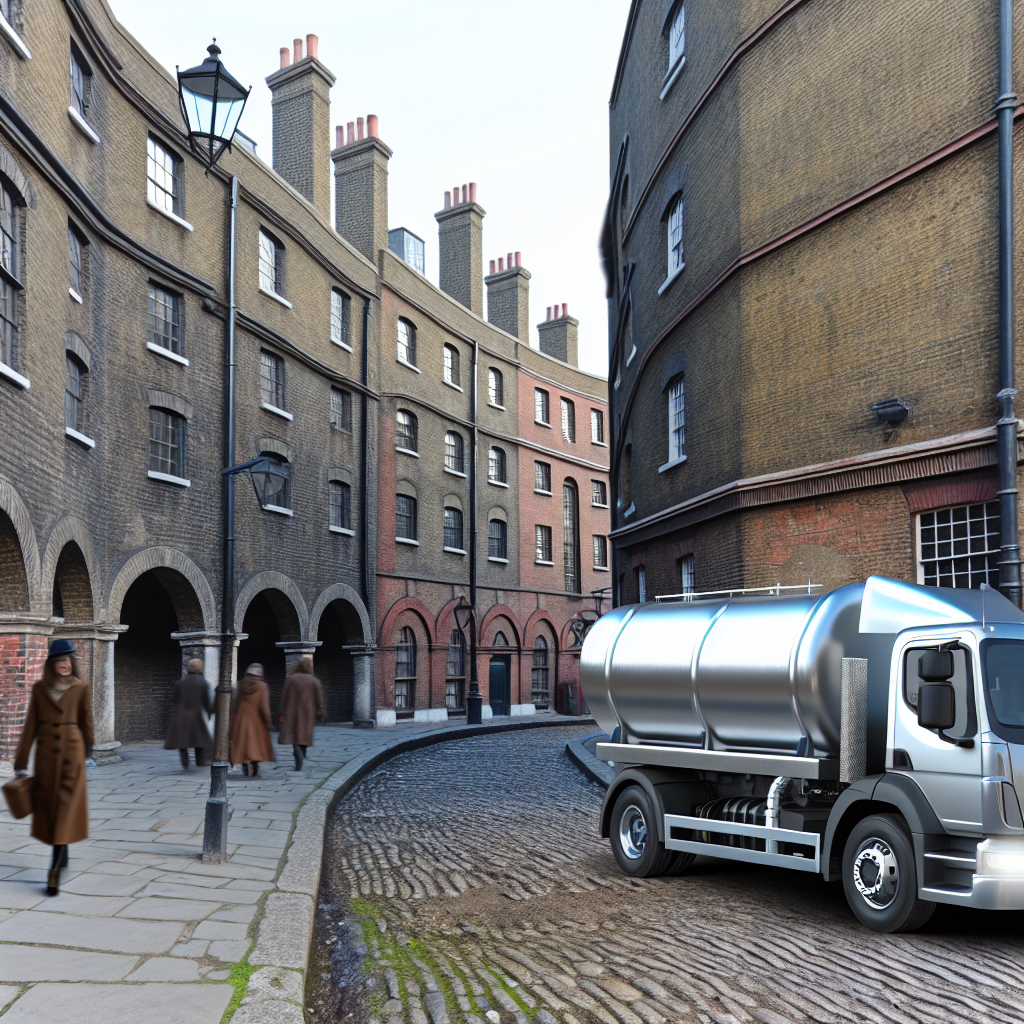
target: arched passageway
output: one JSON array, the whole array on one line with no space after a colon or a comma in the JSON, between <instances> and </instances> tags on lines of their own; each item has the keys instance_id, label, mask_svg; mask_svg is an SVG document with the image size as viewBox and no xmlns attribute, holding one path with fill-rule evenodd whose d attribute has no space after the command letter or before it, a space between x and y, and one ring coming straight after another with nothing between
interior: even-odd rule
<instances>
[{"instance_id":1,"label":"arched passageway","mask_svg":"<svg viewBox=\"0 0 1024 1024\"><path fill-rule=\"evenodd\" d=\"M314 657L315 671L323 683L326 708L326 722L353 721L354 674L353 659L346 646L362 645L364 641L362 626L358 613L351 603L342 599L336 599L326 606L319 620L317 639L321 644Z\"/></svg>"},{"instance_id":2,"label":"arched passageway","mask_svg":"<svg viewBox=\"0 0 1024 1024\"><path fill-rule=\"evenodd\" d=\"M62 549L58 559L54 576L52 592L52 615L65 619L65 624L85 623L94 621L93 597L86 560L82 551L77 543L70 541Z\"/></svg>"},{"instance_id":3,"label":"arched passageway","mask_svg":"<svg viewBox=\"0 0 1024 1024\"><path fill-rule=\"evenodd\" d=\"M0 612L28 611L30 603L27 572L19 538L12 519L4 511L0 509Z\"/></svg>"},{"instance_id":4,"label":"arched passageway","mask_svg":"<svg viewBox=\"0 0 1024 1024\"><path fill-rule=\"evenodd\" d=\"M272 721L276 727L278 719L286 669L285 651L276 644L283 642L298 642L301 636L299 616L287 595L278 589L265 589L255 595L245 610L241 632L249 636L239 644L237 660L238 677L241 678L249 664L257 662L263 665L265 679L269 686Z\"/></svg>"}]
</instances>

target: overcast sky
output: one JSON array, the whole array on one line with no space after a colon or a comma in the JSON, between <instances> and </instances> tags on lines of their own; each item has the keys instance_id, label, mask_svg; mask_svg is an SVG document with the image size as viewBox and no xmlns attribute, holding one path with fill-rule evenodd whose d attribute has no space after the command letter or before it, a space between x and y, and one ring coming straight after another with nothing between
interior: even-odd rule
<instances>
[{"instance_id":1,"label":"overcast sky","mask_svg":"<svg viewBox=\"0 0 1024 1024\"><path fill-rule=\"evenodd\" d=\"M607 373L607 313L597 243L608 190L608 98L630 0L306 0L177 0L171 8L145 0L108 0L120 21L156 59L171 69L199 64L212 37L216 35L226 67L252 92L239 129L257 141L259 155L271 164L271 106L264 78L279 67L279 49L310 32L320 36L319 59L338 77L332 92L332 126L374 113L380 117L380 137L394 152L389 168L389 227L406 227L427 241L427 277L437 284L437 225L432 214L443 207L443 191L470 181L478 182L478 202L484 207L484 262L519 249L531 275L531 325L544 320L546 306L565 301L580 324L580 366L590 372ZM530 344L538 345L535 325Z\"/></svg>"}]
</instances>

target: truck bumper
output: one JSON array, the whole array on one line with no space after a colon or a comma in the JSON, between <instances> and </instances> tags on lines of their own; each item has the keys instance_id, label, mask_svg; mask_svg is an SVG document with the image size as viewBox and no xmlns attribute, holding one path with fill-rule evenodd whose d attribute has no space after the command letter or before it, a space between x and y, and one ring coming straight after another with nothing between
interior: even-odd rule
<instances>
[{"instance_id":1,"label":"truck bumper","mask_svg":"<svg viewBox=\"0 0 1024 1024\"><path fill-rule=\"evenodd\" d=\"M930 901L971 907L976 909L995 910L1024 910L1024 877L1011 877L975 874L970 892L966 888L958 890L922 887L919 891L919 898Z\"/></svg>"}]
</instances>

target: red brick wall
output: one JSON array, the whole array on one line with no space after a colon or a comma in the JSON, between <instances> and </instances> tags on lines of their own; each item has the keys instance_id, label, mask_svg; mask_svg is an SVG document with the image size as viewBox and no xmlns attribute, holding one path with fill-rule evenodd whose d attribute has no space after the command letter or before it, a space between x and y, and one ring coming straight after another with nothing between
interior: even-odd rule
<instances>
[{"instance_id":1,"label":"red brick wall","mask_svg":"<svg viewBox=\"0 0 1024 1024\"><path fill-rule=\"evenodd\" d=\"M28 704L28 699L32 684L40 678L47 653L47 637L31 634L2 634L0 638L0 760L8 760L13 758L15 748L20 737Z\"/></svg>"}]
</instances>

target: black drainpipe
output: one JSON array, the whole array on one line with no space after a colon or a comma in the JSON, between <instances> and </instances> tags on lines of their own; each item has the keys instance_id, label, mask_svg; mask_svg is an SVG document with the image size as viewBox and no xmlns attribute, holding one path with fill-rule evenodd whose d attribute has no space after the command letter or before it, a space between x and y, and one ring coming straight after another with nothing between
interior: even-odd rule
<instances>
[{"instance_id":1,"label":"black drainpipe","mask_svg":"<svg viewBox=\"0 0 1024 1024\"><path fill-rule=\"evenodd\" d=\"M473 632L471 638L471 664L475 666L477 632L475 619L477 595L477 471L478 445L478 362L479 344L473 341L473 355L471 399L471 457L469 465L470 476L469 485L470 550L469 555L469 571L470 603L474 609Z\"/></svg>"},{"instance_id":2,"label":"black drainpipe","mask_svg":"<svg viewBox=\"0 0 1024 1024\"><path fill-rule=\"evenodd\" d=\"M1012 52L1013 0L1000 0L999 96L996 103L999 177L999 352L1000 375L999 386L1000 417L997 423L997 442L1001 535L1000 539L999 590L1018 607L1022 606L1021 563L1017 523L1017 421L1014 411L1014 373L1013 294L1014 276L1013 257L1014 235L1013 206L1013 121L1017 98L1012 89Z\"/></svg>"},{"instance_id":3,"label":"black drainpipe","mask_svg":"<svg viewBox=\"0 0 1024 1024\"><path fill-rule=\"evenodd\" d=\"M371 616L376 614L370 605L371 593L371 583L369 575L368 539L369 535L369 503L368 486L369 432L368 415L369 401L366 389L368 385L368 366L370 299L365 297L363 315L363 331L360 379L363 386L361 405L361 431L362 453L360 472L360 485L362 497L362 534L361 557L362 597L367 611ZM371 638L367 637L363 640L368 644Z\"/></svg>"}]
</instances>

